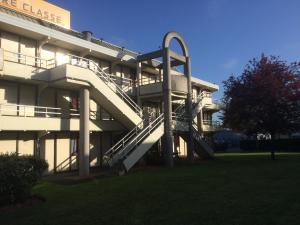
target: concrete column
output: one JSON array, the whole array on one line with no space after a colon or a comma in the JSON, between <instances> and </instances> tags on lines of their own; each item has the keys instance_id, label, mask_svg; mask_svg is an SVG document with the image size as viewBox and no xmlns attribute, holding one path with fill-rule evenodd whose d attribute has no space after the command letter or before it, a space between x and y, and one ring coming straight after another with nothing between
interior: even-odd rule
<instances>
[{"instance_id":1,"label":"concrete column","mask_svg":"<svg viewBox=\"0 0 300 225\"><path fill-rule=\"evenodd\" d=\"M79 176L83 177L88 176L89 176L89 167L90 169L89 160L89 156L90 148L89 150L90 140L89 119L89 113L90 105L89 107L90 99L90 94L88 88L84 88L80 90L80 123L79 144L80 145L79 152Z\"/></svg>"},{"instance_id":2,"label":"concrete column","mask_svg":"<svg viewBox=\"0 0 300 225\"><path fill-rule=\"evenodd\" d=\"M198 113L197 117L197 121L198 131L201 132L203 131L202 120L203 122L203 114L202 110Z\"/></svg>"},{"instance_id":3,"label":"concrete column","mask_svg":"<svg viewBox=\"0 0 300 225\"><path fill-rule=\"evenodd\" d=\"M164 152L166 166L171 168L174 166L173 157L173 142L174 142L172 126L172 104L171 97L172 99L171 92L171 67L169 49L165 48L163 52L163 72L164 78L163 85L163 89L164 111L164 129L165 133Z\"/></svg>"},{"instance_id":4,"label":"concrete column","mask_svg":"<svg viewBox=\"0 0 300 225\"><path fill-rule=\"evenodd\" d=\"M136 66L136 73L137 87L136 92L137 100L137 104L141 107L140 89L140 80L142 77L142 63L140 62L138 62Z\"/></svg>"},{"instance_id":5,"label":"concrete column","mask_svg":"<svg viewBox=\"0 0 300 225\"><path fill-rule=\"evenodd\" d=\"M191 73L190 58L188 57L186 57L185 72L186 77L187 75L187 80L188 84L187 85L188 89L187 98L187 110L189 117L189 132L187 140L187 158L190 163L192 163L194 159L194 142L192 134L193 125L192 108L192 92L191 77Z\"/></svg>"}]
</instances>

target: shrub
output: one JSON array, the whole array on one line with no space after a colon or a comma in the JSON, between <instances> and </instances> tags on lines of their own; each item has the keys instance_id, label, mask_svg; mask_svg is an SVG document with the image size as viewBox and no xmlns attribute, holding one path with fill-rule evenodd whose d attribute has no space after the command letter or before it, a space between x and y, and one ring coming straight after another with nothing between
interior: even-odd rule
<instances>
[{"instance_id":1,"label":"shrub","mask_svg":"<svg viewBox=\"0 0 300 225\"><path fill-rule=\"evenodd\" d=\"M0 157L0 205L14 204L15 203L24 201L31 196L31 189L37 182L48 167L47 161L40 159L36 158L33 156L19 156L16 154L1 154Z\"/></svg>"}]
</instances>

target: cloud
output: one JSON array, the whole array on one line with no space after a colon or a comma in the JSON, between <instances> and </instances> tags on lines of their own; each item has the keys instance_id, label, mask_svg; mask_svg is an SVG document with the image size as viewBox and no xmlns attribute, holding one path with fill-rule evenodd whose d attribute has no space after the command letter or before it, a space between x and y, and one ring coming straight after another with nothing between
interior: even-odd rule
<instances>
[{"instance_id":1,"label":"cloud","mask_svg":"<svg viewBox=\"0 0 300 225\"><path fill-rule=\"evenodd\" d=\"M224 69L231 69L235 68L238 64L238 60L233 58L234 59L231 59L227 61L221 65Z\"/></svg>"}]
</instances>

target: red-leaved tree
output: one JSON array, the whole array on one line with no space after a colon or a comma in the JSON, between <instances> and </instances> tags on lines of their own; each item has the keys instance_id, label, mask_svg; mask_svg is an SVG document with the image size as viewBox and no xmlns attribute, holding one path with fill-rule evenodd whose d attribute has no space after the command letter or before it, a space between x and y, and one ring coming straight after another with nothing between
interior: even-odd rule
<instances>
[{"instance_id":1,"label":"red-leaved tree","mask_svg":"<svg viewBox=\"0 0 300 225\"><path fill-rule=\"evenodd\" d=\"M272 56L268 57L263 55L259 59L255 58L247 64L242 74L237 77L232 76L226 81L224 81L224 102L225 106L223 114L223 121L225 126L247 134L256 134L261 133L266 134L270 134L273 140L276 134L289 134L300 129L300 63L294 63L288 64L278 57ZM272 157L274 160L274 148L272 151Z\"/></svg>"}]
</instances>

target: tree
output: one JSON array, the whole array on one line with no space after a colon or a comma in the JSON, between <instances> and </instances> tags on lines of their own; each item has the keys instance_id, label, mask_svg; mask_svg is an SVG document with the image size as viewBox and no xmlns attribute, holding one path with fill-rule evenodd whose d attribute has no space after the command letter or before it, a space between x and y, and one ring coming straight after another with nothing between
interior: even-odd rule
<instances>
[{"instance_id":1,"label":"tree","mask_svg":"<svg viewBox=\"0 0 300 225\"><path fill-rule=\"evenodd\" d=\"M224 81L224 96L223 100L225 106L222 117L224 125L238 131L243 132L249 135L261 133L270 134L273 140L276 134L289 134L300 129L300 63L294 63L288 64L280 59L279 57L262 55L260 59L255 58L247 64L242 74L238 77L230 76L228 80ZM274 148L271 152L272 159L275 158Z\"/></svg>"}]
</instances>

